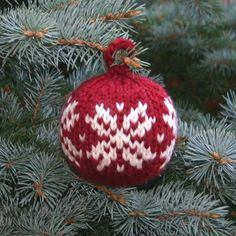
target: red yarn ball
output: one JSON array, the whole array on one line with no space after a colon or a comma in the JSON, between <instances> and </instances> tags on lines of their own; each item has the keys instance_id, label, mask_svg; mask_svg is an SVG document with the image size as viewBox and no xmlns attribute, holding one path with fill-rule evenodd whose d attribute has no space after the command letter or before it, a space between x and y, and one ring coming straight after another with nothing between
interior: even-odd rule
<instances>
[{"instance_id":1,"label":"red yarn ball","mask_svg":"<svg viewBox=\"0 0 236 236\"><path fill-rule=\"evenodd\" d=\"M116 51L120 49L131 49L134 47L133 42L127 39L117 39L110 44L105 53L104 57L109 69L105 74L94 77L84 82L81 86L74 90L65 105L61 119L60 126L60 138L63 150L67 159L76 172L81 177L93 183L111 186L129 186L141 184L155 177L160 175L168 162L169 162L174 148L177 130L176 113L170 98L162 87L148 78L139 75L130 71L127 65L121 65L111 66L114 61L113 56Z\"/></svg>"}]
</instances>

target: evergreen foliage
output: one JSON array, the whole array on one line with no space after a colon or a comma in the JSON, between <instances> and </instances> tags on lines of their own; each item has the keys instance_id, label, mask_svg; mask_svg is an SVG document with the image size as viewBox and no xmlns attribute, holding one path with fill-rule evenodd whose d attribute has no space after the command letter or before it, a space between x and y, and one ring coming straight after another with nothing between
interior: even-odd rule
<instances>
[{"instance_id":1,"label":"evergreen foliage","mask_svg":"<svg viewBox=\"0 0 236 236\"><path fill-rule=\"evenodd\" d=\"M186 100L203 110L216 113L220 109L219 105L222 101L222 95L225 95L229 89L236 88L235 75L235 58L236 54L235 45L235 14L236 4L233 0L231 4L225 4L223 0L202 1L194 0L159 0L151 2L146 11L147 20L141 24L136 23L135 26L138 31L137 39L142 41L150 49L146 54L146 59L152 64L152 70L156 73L160 73L164 76L167 87L173 95L179 99Z\"/></svg>"},{"instance_id":2,"label":"evergreen foliage","mask_svg":"<svg viewBox=\"0 0 236 236\"><path fill-rule=\"evenodd\" d=\"M204 83L201 93L206 95L206 90L213 77L218 89L232 88L222 99L221 112L217 117L202 112L185 102L176 102L179 120L177 145L171 162L163 176L142 186L130 188L109 188L93 185L82 180L71 171L63 157L58 136L58 122L62 107L70 91L85 80L104 71L101 51L115 37L128 37L133 29L131 25L133 17L134 24L144 19L137 14L144 8L133 0L109 0L105 1L93 0L81 1L71 0L33 1L29 0L22 4L13 5L6 3L7 8L3 8L0 20L0 60L1 64L0 81L0 236L18 235L58 236L65 235L116 235L139 236L143 235L160 236L236 236L235 216L236 194L236 91L234 87L234 31L229 28L235 26L233 13L234 5L230 7L230 14L222 18L226 10L215 1L183 0L166 5L156 4L158 8L148 10L151 16L150 21L157 17L158 23L153 29L152 47L156 52L157 61L162 64L162 75L167 78L171 75L192 77L186 85L190 94L189 83ZM163 82L161 75L154 78L155 81ZM185 63L189 63L189 68L183 70ZM227 78L227 87L223 85ZM219 17L213 20L216 13ZM144 75L150 73L143 70ZM169 65L169 61L176 62Z\"/></svg>"}]
</instances>

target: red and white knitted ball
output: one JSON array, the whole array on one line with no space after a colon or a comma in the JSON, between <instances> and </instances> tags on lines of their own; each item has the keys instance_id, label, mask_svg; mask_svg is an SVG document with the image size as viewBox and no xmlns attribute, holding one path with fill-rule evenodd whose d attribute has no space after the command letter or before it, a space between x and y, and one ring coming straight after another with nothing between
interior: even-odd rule
<instances>
[{"instance_id":1,"label":"red and white knitted ball","mask_svg":"<svg viewBox=\"0 0 236 236\"><path fill-rule=\"evenodd\" d=\"M60 138L63 150L70 164L81 177L93 183L111 186L129 186L141 184L159 175L170 160L175 144L177 130L176 113L170 98L162 87L148 78L139 75L130 71L128 66L124 65L114 65L114 55L117 50L126 49L132 49L134 46L133 42L127 39L115 39L108 47L104 54L104 57L108 67L108 71L102 75L94 77L84 82L81 86L74 90L65 105L61 119L60 126Z\"/></svg>"}]
</instances>

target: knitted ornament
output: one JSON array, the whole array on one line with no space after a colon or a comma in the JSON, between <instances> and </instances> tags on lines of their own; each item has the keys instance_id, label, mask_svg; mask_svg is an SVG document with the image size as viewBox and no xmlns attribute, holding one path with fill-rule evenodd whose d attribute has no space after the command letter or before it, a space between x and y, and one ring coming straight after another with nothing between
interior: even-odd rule
<instances>
[{"instance_id":1,"label":"knitted ornament","mask_svg":"<svg viewBox=\"0 0 236 236\"><path fill-rule=\"evenodd\" d=\"M79 176L93 183L111 186L129 186L141 184L161 174L166 165L170 160L175 144L177 127L176 123L176 113L171 100L164 89L152 80L130 71L130 67L123 63L119 65L115 64L115 59L118 52L131 51L135 50L133 42L127 39L119 38L112 42L104 52L104 57L108 70L105 74L94 77L86 81L72 92L64 108L60 124L60 138L63 150L69 162ZM129 61L127 57L123 61Z\"/></svg>"}]
</instances>

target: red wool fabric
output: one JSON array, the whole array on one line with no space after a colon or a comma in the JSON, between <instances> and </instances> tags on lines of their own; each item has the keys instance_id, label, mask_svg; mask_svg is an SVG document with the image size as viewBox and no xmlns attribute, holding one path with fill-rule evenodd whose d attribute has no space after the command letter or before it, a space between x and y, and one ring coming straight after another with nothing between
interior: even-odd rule
<instances>
[{"instance_id":1,"label":"red wool fabric","mask_svg":"<svg viewBox=\"0 0 236 236\"><path fill-rule=\"evenodd\" d=\"M117 50L126 49L131 49L135 46L132 41L127 39L115 39L108 47L104 54L104 58L107 64L108 70L105 74L91 78L73 91L64 107L60 124L60 138L63 150L68 161L78 175L86 180L97 184L117 187L138 185L160 175L163 171L170 160L175 144L177 129L177 122L176 113L170 98L164 89L159 85L148 78L144 77L132 72L126 65L118 65L112 66L114 61L113 56Z\"/></svg>"}]
</instances>

